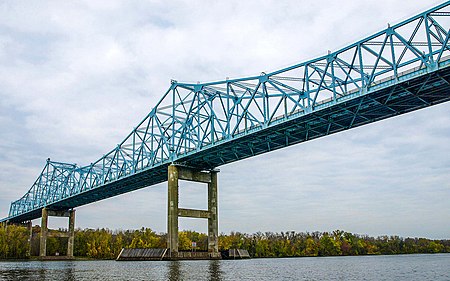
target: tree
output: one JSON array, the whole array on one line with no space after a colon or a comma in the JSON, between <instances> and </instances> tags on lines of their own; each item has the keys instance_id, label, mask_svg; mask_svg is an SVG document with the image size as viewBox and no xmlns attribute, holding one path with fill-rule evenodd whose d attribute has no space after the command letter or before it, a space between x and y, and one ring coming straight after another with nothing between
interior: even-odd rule
<instances>
[{"instance_id":1,"label":"tree","mask_svg":"<svg viewBox=\"0 0 450 281\"><path fill-rule=\"evenodd\" d=\"M15 258L20 259L27 258L27 255L29 247L29 233L27 227L13 225L9 225L6 229L1 227L0 234L0 257L5 258Z\"/></svg>"},{"instance_id":2,"label":"tree","mask_svg":"<svg viewBox=\"0 0 450 281\"><path fill-rule=\"evenodd\" d=\"M179 232L179 244L178 247L180 248L178 249L184 251L193 249L192 248L192 242L188 237L187 233L183 231L181 232Z\"/></svg>"},{"instance_id":3,"label":"tree","mask_svg":"<svg viewBox=\"0 0 450 281\"><path fill-rule=\"evenodd\" d=\"M304 256L318 256L319 252L319 248L316 242L315 241L312 237L308 237L306 240L306 247L304 252Z\"/></svg>"},{"instance_id":4,"label":"tree","mask_svg":"<svg viewBox=\"0 0 450 281\"><path fill-rule=\"evenodd\" d=\"M328 234L329 233L324 233L320 239L319 242L319 250L318 254L321 256L334 256L339 255L341 254L341 250L339 241L337 241L331 238Z\"/></svg>"}]
</instances>

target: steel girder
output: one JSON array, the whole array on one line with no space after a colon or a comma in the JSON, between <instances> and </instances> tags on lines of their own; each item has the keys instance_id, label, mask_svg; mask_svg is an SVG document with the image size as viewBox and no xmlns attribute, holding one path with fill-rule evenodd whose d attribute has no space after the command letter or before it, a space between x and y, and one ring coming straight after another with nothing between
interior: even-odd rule
<instances>
[{"instance_id":1,"label":"steel girder","mask_svg":"<svg viewBox=\"0 0 450 281\"><path fill-rule=\"evenodd\" d=\"M257 76L213 82L192 84L173 81L161 99L151 111L116 148L88 166L80 166L55 162L48 160L41 174L28 192L20 199L11 203L9 217L3 220L23 220L39 217L41 208L48 206L56 208L70 208L99 200L164 181L166 168L173 161L201 169L211 169L217 166L372 122L449 100L450 28L450 0L440 5L335 52L286 68Z\"/></svg>"}]
</instances>

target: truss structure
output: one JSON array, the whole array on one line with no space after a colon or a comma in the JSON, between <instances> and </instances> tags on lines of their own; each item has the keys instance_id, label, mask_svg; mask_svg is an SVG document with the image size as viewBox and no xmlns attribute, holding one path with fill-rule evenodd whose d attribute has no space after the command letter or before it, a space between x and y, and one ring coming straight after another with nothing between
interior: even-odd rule
<instances>
[{"instance_id":1,"label":"truss structure","mask_svg":"<svg viewBox=\"0 0 450 281\"><path fill-rule=\"evenodd\" d=\"M168 164L176 162L200 169L208 169L283 147L372 122L449 100L449 86L448 71L450 48L450 0L440 5L335 52L270 73L262 73L258 76L195 84L172 81L170 87L151 111L119 145L91 164L86 166L48 161L38 178L27 193L20 199L11 203L8 220L21 220L37 217L42 207L69 208L92 202L164 181Z\"/></svg>"}]
</instances>

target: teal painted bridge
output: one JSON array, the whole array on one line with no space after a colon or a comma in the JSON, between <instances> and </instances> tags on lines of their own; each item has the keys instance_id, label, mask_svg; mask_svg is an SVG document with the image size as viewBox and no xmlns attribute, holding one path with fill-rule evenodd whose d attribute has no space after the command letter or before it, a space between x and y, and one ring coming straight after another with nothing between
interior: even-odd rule
<instances>
[{"instance_id":1,"label":"teal painted bridge","mask_svg":"<svg viewBox=\"0 0 450 281\"><path fill-rule=\"evenodd\" d=\"M206 83L191 84L174 81L151 111L122 142L99 159L86 166L57 162L48 159L41 173L23 197L11 203L9 216L0 221L21 222L41 217L42 209L66 210L166 181L168 166L174 163L200 171L211 170L222 165L278 149L406 113L450 100L450 1L440 5L335 52L270 73L262 73L257 76Z\"/></svg>"}]
</instances>

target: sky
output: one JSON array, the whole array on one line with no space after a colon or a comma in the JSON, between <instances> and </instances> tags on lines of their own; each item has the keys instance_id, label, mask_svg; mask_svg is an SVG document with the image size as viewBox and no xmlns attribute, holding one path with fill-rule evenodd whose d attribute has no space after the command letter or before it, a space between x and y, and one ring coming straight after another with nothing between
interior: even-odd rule
<instances>
[{"instance_id":1,"label":"sky","mask_svg":"<svg viewBox=\"0 0 450 281\"><path fill-rule=\"evenodd\" d=\"M298 63L341 48L434 6L443 1L392 1L386 0L344 1L119 1L1 1L0 9L0 218L8 215L10 202L20 198L31 186L41 171L47 158L57 161L87 165L115 147L148 113L169 87L171 79L186 82L209 81L260 74ZM219 232L293 231L302 232L342 230L367 235L397 235L405 237L450 238L450 104L442 104L407 114L219 167ZM163 183L77 208L76 227L122 229L149 227L158 232L166 232L167 210L167 184ZM207 208L207 193L204 185L182 182L180 186L180 208ZM207 232L207 221L182 218L179 228ZM50 217L49 227L67 227L67 219Z\"/></svg>"}]
</instances>

